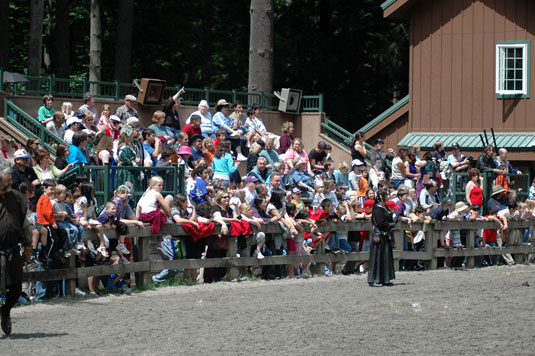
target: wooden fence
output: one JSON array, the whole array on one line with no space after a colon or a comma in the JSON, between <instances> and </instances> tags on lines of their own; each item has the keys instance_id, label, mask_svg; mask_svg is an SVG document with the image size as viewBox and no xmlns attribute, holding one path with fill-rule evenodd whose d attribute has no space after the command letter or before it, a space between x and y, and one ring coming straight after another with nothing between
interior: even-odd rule
<instances>
[{"instance_id":1,"label":"wooden fence","mask_svg":"<svg viewBox=\"0 0 535 356\"><path fill-rule=\"evenodd\" d=\"M181 225L169 224L163 227L155 236L146 223L144 228L130 227L130 233L137 256L136 261L129 264L109 265L75 268L75 256L68 259L65 268L44 271L24 272L24 281L48 281L66 279L66 294L73 294L77 279L83 277L109 275L113 273L135 273L135 283L139 286L147 285L151 280L151 276L165 269L175 269L221 267L227 268L227 280L232 280L239 276L238 267L247 266L280 265L308 263L316 263L322 273L324 265L331 262L363 261L368 260L368 252L341 254L325 254L323 245L318 246L316 254L301 256L270 256L260 260L254 257L237 257L237 237L228 237L227 257L221 258L181 260L162 260L154 253L156 236L171 235L177 237L188 235ZM507 253L512 254L517 262L521 262L529 253L535 253L535 243L497 248L474 248L474 234L484 228L497 228L497 224L493 222L437 221L426 225L419 223L413 224L399 223L393 231L397 247L393 252L396 269L399 265L398 260L424 260L428 269L437 269L437 259L448 256L457 257L466 257L466 268L474 268L474 257L479 256L489 256ZM405 230L424 230L426 237L425 251L421 252L403 251L403 235ZM448 230L466 230L466 247L461 249L453 248L447 249L438 247L440 234L444 234ZM323 232L342 231L370 231L371 225L370 221L354 221L337 224L329 222L318 229ZM535 225L533 219L509 222L509 229L524 229ZM262 229L267 235L281 233L281 226L277 223L263 224ZM96 233L92 230L86 230L86 239L98 240ZM116 238L115 231L109 230L105 233L111 240ZM220 226L216 226L216 231L220 231Z\"/></svg>"}]
</instances>

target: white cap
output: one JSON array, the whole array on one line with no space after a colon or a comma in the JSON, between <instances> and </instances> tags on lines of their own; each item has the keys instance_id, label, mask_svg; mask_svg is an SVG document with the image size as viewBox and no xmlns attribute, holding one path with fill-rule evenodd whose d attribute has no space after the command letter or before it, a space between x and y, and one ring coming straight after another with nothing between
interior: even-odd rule
<instances>
[{"instance_id":1,"label":"white cap","mask_svg":"<svg viewBox=\"0 0 535 356\"><path fill-rule=\"evenodd\" d=\"M118 116L114 115L111 115L110 118L111 121L114 121L121 122L121 120Z\"/></svg>"},{"instance_id":2,"label":"white cap","mask_svg":"<svg viewBox=\"0 0 535 356\"><path fill-rule=\"evenodd\" d=\"M83 121L77 117L73 116L72 116L67 120L66 125L68 127L73 124L76 123L80 123Z\"/></svg>"}]
</instances>

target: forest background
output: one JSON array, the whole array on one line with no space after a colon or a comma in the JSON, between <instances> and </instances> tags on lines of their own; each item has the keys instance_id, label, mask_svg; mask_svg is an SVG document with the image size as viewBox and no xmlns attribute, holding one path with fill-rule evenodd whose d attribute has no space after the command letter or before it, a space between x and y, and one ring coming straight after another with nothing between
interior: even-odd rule
<instances>
[{"instance_id":1,"label":"forest background","mask_svg":"<svg viewBox=\"0 0 535 356\"><path fill-rule=\"evenodd\" d=\"M324 111L338 124L353 132L408 93L409 33L407 24L382 18L381 0L198 0L194 1L128 0L0 0L0 68L32 75L53 75L59 78L90 78L90 61L99 56L99 80L128 82L143 77L165 79L168 85L183 85L187 87L246 91L250 85L248 76L250 56L249 50L257 40L250 37L251 21L263 27L265 23L252 19L251 6L271 7L271 28L261 28L260 36L272 35L271 90L279 90L284 87L300 89L308 95L325 93ZM92 47L91 35L97 35L101 45L96 53Z\"/></svg>"}]
</instances>

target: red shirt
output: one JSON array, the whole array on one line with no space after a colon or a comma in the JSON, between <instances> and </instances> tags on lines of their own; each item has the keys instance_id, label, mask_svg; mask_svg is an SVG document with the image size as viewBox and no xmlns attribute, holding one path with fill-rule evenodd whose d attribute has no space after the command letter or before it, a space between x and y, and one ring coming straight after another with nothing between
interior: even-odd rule
<instances>
[{"instance_id":1,"label":"red shirt","mask_svg":"<svg viewBox=\"0 0 535 356\"><path fill-rule=\"evenodd\" d=\"M311 220L317 221L321 219L327 219L329 218L329 214L324 212L324 210L322 209L318 209L318 210L314 212L309 216Z\"/></svg>"},{"instance_id":2,"label":"red shirt","mask_svg":"<svg viewBox=\"0 0 535 356\"><path fill-rule=\"evenodd\" d=\"M188 135L188 139L192 139L190 138L194 136L192 135L202 135L202 132L200 128L201 127L195 128L190 124L185 124L182 129L182 132L186 133Z\"/></svg>"},{"instance_id":3,"label":"red shirt","mask_svg":"<svg viewBox=\"0 0 535 356\"><path fill-rule=\"evenodd\" d=\"M497 240L497 230L495 229L484 229L483 232L483 236L482 234L483 239L487 242L496 242ZM487 218L491 216L493 215L488 215L486 216Z\"/></svg>"},{"instance_id":4,"label":"red shirt","mask_svg":"<svg viewBox=\"0 0 535 356\"><path fill-rule=\"evenodd\" d=\"M113 138L113 140L114 140L118 139L120 132L120 130L114 129L110 127L109 127L105 129L105 134Z\"/></svg>"}]
</instances>

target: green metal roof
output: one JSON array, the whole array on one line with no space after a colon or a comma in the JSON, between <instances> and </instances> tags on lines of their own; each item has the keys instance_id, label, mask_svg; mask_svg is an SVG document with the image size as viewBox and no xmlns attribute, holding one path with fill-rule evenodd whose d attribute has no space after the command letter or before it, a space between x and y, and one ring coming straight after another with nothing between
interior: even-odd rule
<instances>
[{"instance_id":1,"label":"green metal roof","mask_svg":"<svg viewBox=\"0 0 535 356\"><path fill-rule=\"evenodd\" d=\"M396 103L383 112L375 118L358 130L360 132L365 133L367 132L374 127L405 105L409 102L409 95L407 95Z\"/></svg>"},{"instance_id":2,"label":"green metal roof","mask_svg":"<svg viewBox=\"0 0 535 356\"><path fill-rule=\"evenodd\" d=\"M388 0L386 1L385 1L380 5L383 10L383 11L389 7L390 6L398 0Z\"/></svg>"},{"instance_id":3,"label":"green metal roof","mask_svg":"<svg viewBox=\"0 0 535 356\"><path fill-rule=\"evenodd\" d=\"M483 146L480 135L485 139L483 133L453 133L431 132L421 132L417 133L408 133L399 143L399 145L406 145L419 144L422 150L434 150L434 142L441 141L448 149L455 141L464 150L482 150ZM499 148L504 148L515 151L527 151L535 150L535 132L507 133L499 133L495 132L496 143ZM487 131L487 137L490 144L494 145L492 134Z\"/></svg>"}]
</instances>

